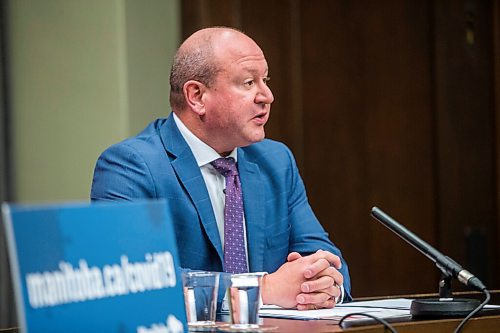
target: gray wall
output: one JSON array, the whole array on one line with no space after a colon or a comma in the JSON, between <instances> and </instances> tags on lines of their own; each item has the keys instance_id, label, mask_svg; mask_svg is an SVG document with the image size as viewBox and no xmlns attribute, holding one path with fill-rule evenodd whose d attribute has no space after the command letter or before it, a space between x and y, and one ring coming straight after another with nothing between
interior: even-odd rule
<instances>
[{"instance_id":1,"label":"gray wall","mask_svg":"<svg viewBox=\"0 0 500 333\"><path fill-rule=\"evenodd\" d=\"M19 202L39 202L87 200L95 161L101 151L111 144L136 133L154 118L166 116L169 112L168 97L168 79L171 59L180 37L179 6L178 0L52 0L48 1L26 0L10 0L8 4L11 72L14 185L15 200Z\"/></svg>"},{"instance_id":2,"label":"gray wall","mask_svg":"<svg viewBox=\"0 0 500 333\"><path fill-rule=\"evenodd\" d=\"M154 118L167 116L169 112L168 97L168 79L171 60L180 39L180 5L178 0L0 0L0 8L4 8L6 20L0 21L6 29L8 43L9 75L8 85L9 96L2 96L3 75L0 70L0 202L6 200L20 202L88 201L93 168L97 157L106 147L137 132ZM16 325L3 228L0 228L0 329ZM9 100L8 125L4 116L4 97Z\"/></svg>"}]
</instances>

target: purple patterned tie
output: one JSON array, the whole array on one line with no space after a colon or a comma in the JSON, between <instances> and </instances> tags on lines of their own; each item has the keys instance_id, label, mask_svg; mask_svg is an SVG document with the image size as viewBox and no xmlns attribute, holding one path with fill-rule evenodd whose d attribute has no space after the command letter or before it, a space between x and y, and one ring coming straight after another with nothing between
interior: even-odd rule
<instances>
[{"instance_id":1,"label":"purple patterned tie","mask_svg":"<svg viewBox=\"0 0 500 333\"><path fill-rule=\"evenodd\" d=\"M235 161L232 157L227 158L220 158L211 162L212 166L221 174L225 177L226 183L225 199L224 218L224 258L225 272L232 273L241 273L248 272L244 238L243 221L243 205L241 185Z\"/></svg>"}]
</instances>

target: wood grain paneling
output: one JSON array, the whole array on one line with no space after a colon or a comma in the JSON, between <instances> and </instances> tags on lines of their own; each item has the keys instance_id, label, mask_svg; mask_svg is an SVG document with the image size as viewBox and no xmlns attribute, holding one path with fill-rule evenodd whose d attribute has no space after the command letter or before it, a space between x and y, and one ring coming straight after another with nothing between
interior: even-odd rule
<instances>
[{"instance_id":1,"label":"wood grain paneling","mask_svg":"<svg viewBox=\"0 0 500 333\"><path fill-rule=\"evenodd\" d=\"M496 254L492 255L496 242L496 196L495 153L494 128L492 35L491 2L470 0L460 2L451 0L435 2L435 30L436 106L438 193L438 218L440 222L439 244L443 252L453 258L461 258L462 264L481 276L485 283L493 281L495 268L498 262ZM476 245L467 247L467 240L474 236Z\"/></svg>"},{"instance_id":2,"label":"wood grain paneling","mask_svg":"<svg viewBox=\"0 0 500 333\"><path fill-rule=\"evenodd\" d=\"M351 265L351 273L356 292L362 294L421 291L433 290L436 283L433 264L369 217L369 211L374 204L384 209L431 243L435 243L432 108L428 4L424 2L391 1L382 6L372 2L303 2L303 26L326 27L303 35L304 106L305 120L305 177L309 190L311 202L321 221L332 233L332 237L342 248ZM380 283L380 277L387 277L391 284Z\"/></svg>"},{"instance_id":3,"label":"wood grain paneling","mask_svg":"<svg viewBox=\"0 0 500 333\"><path fill-rule=\"evenodd\" d=\"M497 207L496 224L496 232L491 233L497 236L494 244L496 244L496 251L494 250L496 254L496 259L495 263L498 263L500 256L500 175L500 0L494 0L492 15L493 17L493 40L494 78L495 110L496 125L495 129L496 137L496 145L495 149L496 161L496 203ZM493 271L494 276L493 285L500 286L500 269L499 264L494 264L495 269Z\"/></svg>"},{"instance_id":4,"label":"wood grain paneling","mask_svg":"<svg viewBox=\"0 0 500 333\"><path fill-rule=\"evenodd\" d=\"M200 28L215 26L229 26L237 28L241 28L241 24L240 20L241 14L241 0L181 0L181 17L182 35L184 39Z\"/></svg>"},{"instance_id":5,"label":"wood grain paneling","mask_svg":"<svg viewBox=\"0 0 500 333\"><path fill-rule=\"evenodd\" d=\"M311 205L336 244L340 246L350 265L354 296L430 292L437 292L439 272L430 261L369 217L371 206L379 206L424 239L464 265L471 265L484 273L491 288L500 286L496 262L500 254L498 227L500 211L497 192L500 187L500 134L498 37L498 15L499 1L439 1L400 0L378 1L305 0L220 0L214 1L190 0L183 2L183 24L185 37L198 28L214 25L232 25L245 31L261 45L270 66L271 87L275 96L271 120L266 128L268 137L284 141L295 153L307 188ZM475 46L464 46L465 30L473 28ZM488 258L485 265L474 258L485 250ZM478 251L466 251L479 243Z\"/></svg>"},{"instance_id":6,"label":"wood grain paneling","mask_svg":"<svg viewBox=\"0 0 500 333\"><path fill-rule=\"evenodd\" d=\"M301 51L299 29L300 25L298 1L262 0L242 1L242 29L255 39L261 46L267 58L271 77L270 85L275 97L269 122L266 127L266 132L272 137L285 142L295 152L297 160L302 161L302 146L303 140L302 133L304 129L302 121L303 110L301 102L302 93L301 88L302 79L300 69ZM257 17L260 24L254 24ZM271 16L270 13L279 13Z\"/></svg>"}]
</instances>

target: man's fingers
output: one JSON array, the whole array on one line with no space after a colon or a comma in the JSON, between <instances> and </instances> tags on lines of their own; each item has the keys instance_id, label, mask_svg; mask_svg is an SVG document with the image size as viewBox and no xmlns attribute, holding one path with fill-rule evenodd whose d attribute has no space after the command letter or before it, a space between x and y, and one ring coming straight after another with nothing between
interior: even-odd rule
<instances>
[{"instance_id":1,"label":"man's fingers","mask_svg":"<svg viewBox=\"0 0 500 333\"><path fill-rule=\"evenodd\" d=\"M304 272L304 277L308 279L313 277L322 271L330 266L334 267L339 270L341 266L340 258L330 252L326 251L319 250L319 251L306 257L302 257L310 263L309 267L306 268Z\"/></svg>"},{"instance_id":2,"label":"man's fingers","mask_svg":"<svg viewBox=\"0 0 500 333\"><path fill-rule=\"evenodd\" d=\"M323 258L319 258L319 259L315 261L307 267L304 272L304 277L308 279L314 277L321 272L326 269L330 267L330 263L325 259Z\"/></svg>"},{"instance_id":3,"label":"man's fingers","mask_svg":"<svg viewBox=\"0 0 500 333\"><path fill-rule=\"evenodd\" d=\"M341 285L343 284L343 275L335 268L329 265L324 259L321 259L316 262L312 264L304 270L304 277L307 279L317 279L321 277L328 276L332 278L336 284Z\"/></svg>"},{"instance_id":4,"label":"man's fingers","mask_svg":"<svg viewBox=\"0 0 500 333\"><path fill-rule=\"evenodd\" d=\"M335 297L339 296L339 290L335 282L332 278L328 276L324 276L314 280L307 281L301 284L301 290L303 293L322 292L328 293L331 296Z\"/></svg>"},{"instance_id":5,"label":"man's fingers","mask_svg":"<svg viewBox=\"0 0 500 333\"><path fill-rule=\"evenodd\" d=\"M315 277L316 278L327 276L331 277L335 282L335 284L340 285L344 284L343 283L343 276L338 270L331 266L318 273Z\"/></svg>"},{"instance_id":6,"label":"man's fingers","mask_svg":"<svg viewBox=\"0 0 500 333\"><path fill-rule=\"evenodd\" d=\"M317 260L322 258L323 259L327 260L330 264L331 265L338 269L342 268L341 267L341 262L340 257L328 251L320 250L317 251L317 252L311 255L311 257L315 258Z\"/></svg>"},{"instance_id":7,"label":"man's fingers","mask_svg":"<svg viewBox=\"0 0 500 333\"><path fill-rule=\"evenodd\" d=\"M320 262L319 267L325 267L332 266L340 270L341 265L341 261L339 257L328 251L320 250L312 254L303 257L300 253L296 252L291 252L287 257L288 262L303 258L305 260L309 263L312 264ZM314 270L313 272L317 274L319 272L313 268ZM328 264L324 263L325 260Z\"/></svg>"},{"instance_id":8,"label":"man's fingers","mask_svg":"<svg viewBox=\"0 0 500 333\"><path fill-rule=\"evenodd\" d=\"M292 252L288 255L287 260L288 262L296 260L300 258L302 258L302 257L299 253L295 252Z\"/></svg>"},{"instance_id":9,"label":"man's fingers","mask_svg":"<svg viewBox=\"0 0 500 333\"><path fill-rule=\"evenodd\" d=\"M301 292L304 293L324 293L329 295L330 297L337 298L341 296L341 288L336 284L331 285L329 279L330 278L326 279L325 279L324 283L321 281L311 287L311 285L307 283L303 283L301 286ZM307 291L309 290L313 290L309 288L315 288L314 291ZM326 284L326 287L322 288L321 287L325 286Z\"/></svg>"},{"instance_id":10,"label":"man's fingers","mask_svg":"<svg viewBox=\"0 0 500 333\"><path fill-rule=\"evenodd\" d=\"M297 309L302 311L303 310L314 310L324 308L333 308L335 305L335 301L332 299L331 299L327 301L319 304L297 304Z\"/></svg>"},{"instance_id":11,"label":"man's fingers","mask_svg":"<svg viewBox=\"0 0 500 333\"><path fill-rule=\"evenodd\" d=\"M305 305L310 304L318 306L324 304L329 301L333 299L332 298L329 294L321 292L317 292L319 293L302 293L297 295L296 300L299 306L300 305Z\"/></svg>"}]
</instances>

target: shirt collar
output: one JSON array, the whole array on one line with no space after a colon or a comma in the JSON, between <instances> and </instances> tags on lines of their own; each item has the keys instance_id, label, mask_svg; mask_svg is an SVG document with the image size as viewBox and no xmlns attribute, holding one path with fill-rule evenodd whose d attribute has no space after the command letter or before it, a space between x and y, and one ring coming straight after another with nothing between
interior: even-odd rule
<instances>
[{"instance_id":1,"label":"shirt collar","mask_svg":"<svg viewBox=\"0 0 500 333\"><path fill-rule=\"evenodd\" d=\"M205 143L192 133L184 124L177 115L173 111L173 117L176 124L183 137L187 143L191 150L196 160L199 167L201 167L221 157L214 149ZM237 162L237 150L236 148L226 157L233 157Z\"/></svg>"}]
</instances>

